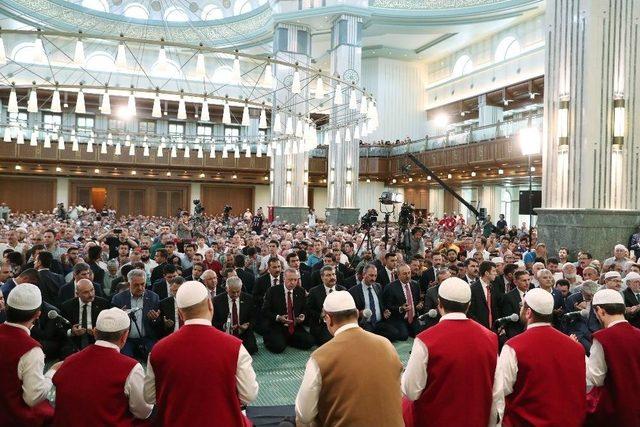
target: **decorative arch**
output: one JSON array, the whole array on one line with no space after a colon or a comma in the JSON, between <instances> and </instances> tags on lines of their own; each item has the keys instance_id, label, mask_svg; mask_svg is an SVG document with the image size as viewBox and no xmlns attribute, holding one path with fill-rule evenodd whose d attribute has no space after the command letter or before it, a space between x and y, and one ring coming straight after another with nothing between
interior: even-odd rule
<instances>
[{"instance_id":1,"label":"decorative arch","mask_svg":"<svg viewBox=\"0 0 640 427\"><path fill-rule=\"evenodd\" d=\"M81 6L94 10L96 10L102 12L109 12L109 6L106 0L82 0L81 2Z\"/></svg>"},{"instance_id":2,"label":"decorative arch","mask_svg":"<svg viewBox=\"0 0 640 427\"><path fill-rule=\"evenodd\" d=\"M226 65L217 67L212 76L211 75L211 80L217 83L226 83L230 84L232 81L233 71L231 67Z\"/></svg>"},{"instance_id":3,"label":"decorative arch","mask_svg":"<svg viewBox=\"0 0 640 427\"><path fill-rule=\"evenodd\" d=\"M172 6L165 11L164 18L166 21L177 22L184 22L189 21L189 17L187 13L184 9L178 7Z\"/></svg>"},{"instance_id":4,"label":"decorative arch","mask_svg":"<svg viewBox=\"0 0 640 427\"><path fill-rule=\"evenodd\" d=\"M182 78L182 71L180 66L174 61L168 59L164 62L157 61L151 66L150 71L151 74L158 77L171 78Z\"/></svg>"},{"instance_id":5,"label":"decorative arch","mask_svg":"<svg viewBox=\"0 0 640 427\"><path fill-rule=\"evenodd\" d=\"M123 10L123 15L130 18L145 20L149 20L149 11L142 4L136 3L131 3L125 7L124 12Z\"/></svg>"},{"instance_id":6,"label":"decorative arch","mask_svg":"<svg viewBox=\"0 0 640 427\"><path fill-rule=\"evenodd\" d=\"M224 18L224 13L223 9L219 6L215 4L206 4L203 8L201 15L201 20L206 21L215 20Z\"/></svg>"},{"instance_id":7,"label":"decorative arch","mask_svg":"<svg viewBox=\"0 0 640 427\"><path fill-rule=\"evenodd\" d=\"M34 56L36 52L34 43L29 42L19 43L12 51L11 56L15 62L34 62Z\"/></svg>"},{"instance_id":8,"label":"decorative arch","mask_svg":"<svg viewBox=\"0 0 640 427\"><path fill-rule=\"evenodd\" d=\"M116 70L115 61L114 57L110 54L104 51L96 51L86 56L85 68L90 69L109 72L112 72Z\"/></svg>"},{"instance_id":9,"label":"decorative arch","mask_svg":"<svg viewBox=\"0 0 640 427\"><path fill-rule=\"evenodd\" d=\"M512 36L507 36L501 40L496 49L495 56L495 61L498 62L506 60L514 57L520 54L521 50L520 44L516 38Z\"/></svg>"},{"instance_id":10,"label":"decorative arch","mask_svg":"<svg viewBox=\"0 0 640 427\"><path fill-rule=\"evenodd\" d=\"M253 6L251 2L251 0L237 0L234 4L234 15L239 15L247 13L253 10Z\"/></svg>"},{"instance_id":11,"label":"decorative arch","mask_svg":"<svg viewBox=\"0 0 640 427\"><path fill-rule=\"evenodd\" d=\"M473 64L470 56L465 54L459 57L456 61L453 68L452 77L459 77L471 73L473 70Z\"/></svg>"}]
</instances>

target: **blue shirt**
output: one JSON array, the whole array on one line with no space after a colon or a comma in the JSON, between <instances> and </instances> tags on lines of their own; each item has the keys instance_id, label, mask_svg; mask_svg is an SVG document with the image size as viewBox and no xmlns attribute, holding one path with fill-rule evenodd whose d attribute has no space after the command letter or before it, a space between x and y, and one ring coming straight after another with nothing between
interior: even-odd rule
<instances>
[{"instance_id":1,"label":"blue shirt","mask_svg":"<svg viewBox=\"0 0 640 427\"><path fill-rule=\"evenodd\" d=\"M314 254L309 254L307 258L307 262L306 262L309 267L311 267L315 264L321 261L321 258L318 257Z\"/></svg>"},{"instance_id":2,"label":"blue shirt","mask_svg":"<svg viewBox=\"0 0 640 427\"><path fill-rule=\"evenodd\" d=\"M369 301L369 288L371 289L371 293L373 296L374 304L375 306L376 322L381 320L380 304L375 290L372 285L368 286L363 281L362 285L363 293L364 293L365 309L368 309L372 311Z\"/></svg>"}]
</instances>

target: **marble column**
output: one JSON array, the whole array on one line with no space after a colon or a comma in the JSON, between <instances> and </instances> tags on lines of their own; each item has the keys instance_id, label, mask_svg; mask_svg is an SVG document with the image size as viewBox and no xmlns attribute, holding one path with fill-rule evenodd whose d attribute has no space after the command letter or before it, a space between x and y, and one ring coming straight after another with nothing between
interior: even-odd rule
<instances>
[{"instance_id":1,"label":"marble column","mask_svg":"<svg viewBox=\"0 0 640 427\"><path fill-rule=\"evenodd\" d=\"M201 183L197 182L192 182L190 185L190 197L191 201L190 206L190 213L193 215L195 212L195 206L193 202L193 201L197 200L201 200Z\"/></svg>"},{"instance_id":2,"label":"marble column","mask_svg":"<svg viewBox=\"0 0 640 427\"><path fill-rule=\"evenodd\" d=\"M56 203L64 203L64 206L67 207L69 206L69 186L70 188L69 178L65 178L58 177L56 180Z\"/></svg>"},{"instance_id":3,"label":"marble column","mask_svg":"<svg viewBox=\"0 0 640 427\"><path fill-rule=\"evenodd\" d=\"M483 94L478 97L478 103L479 119L478 126L484 126L494 124L503 121L504 111L502 107L495 106L487 104L487 94Z\"/></svg>"},{"instance_id":4,"label":"marble column","mask_svg":"<svg viewBox=\"0 0 640 427\"><path fill-rule=\"evenodd\" d=\"M566 245L572 251L589 250L598 258L609 256L615 243L626 243L635 225L640 224L640 195L637 191L640 177L640 115L636 110L640 79L636 71L640 65L640 44L637 33L640 10L635 3L617 0L548 0L546 4L547 35L546 40L545 98L543 142L543 207L538 212L539 240L545 241L553 252Z\"/></svg>"},{"instance_id":5,"label":"marble column","mask_svg":"<svg viewBox=\"0 0 640 427\"><path fill-rule=\"evenodd\" d=\"M355 139L355 127L340 128L340 139L336 138L334 130L329 146L328 161L328 176L327 180L328 196L327 221L332 224L353 224L359 221L360 209L356 206L357 200L359 169L359 139ZM361 86L361 46L362 18L351 15L341 15L334 21L331 36L331 73L357 86ZM348 105L351 90L343 87L343 105L333 107L330 119L331 126L338 126L343 123L352 122L358 110L349 110ZM346 141L348 131L351 141Z\"/></svg>"},{"instance_id":6,"label":"marble column","mask_svg":"<svg viewBox=\"0 0 640 427\"><path fill-rule=\"evenodd\" d=\"M281 219L294 223L301 223L306 221L308 210L308 153L303 150L303 144L301 140L293 138L282 144L271 157L271 202L274 207L274 214ZM273 106L272 123L279 115L283 133L287 131L287 121L291 120L290 124L295 133L298 119L304 119L307 107L303 101L307 96L309 84L308 79L313 77L300 70L301 94L295 94L291 92L294 71L291 67L275 64L273 73L276 84ZM308 27L285 23L276 25L274 40L274 58L307 67L310 62L311 41Z\"/></svg>"}]
</instances>

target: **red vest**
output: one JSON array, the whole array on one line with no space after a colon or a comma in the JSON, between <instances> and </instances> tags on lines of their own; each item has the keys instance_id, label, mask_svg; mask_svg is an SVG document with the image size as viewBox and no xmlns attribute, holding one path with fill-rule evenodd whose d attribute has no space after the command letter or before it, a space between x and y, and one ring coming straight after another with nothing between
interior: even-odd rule
<instances>
[{"instance_id":1,"label":"red vest","mask_svg":"<svg viewBox=\"0 0 640 427\"><path fill-rule=\"evenodd\" d=\"M505 342L514 350L517 360L518 371L512 393L505 398L506 404L503 425L507 427L523 427L527 426L544 427L580 427L584 424L586 409L586 399L585 354L582 346L549 325L529 329Z\"/></svg>"},{"instance_id":2,"label":"red vest","mask_svg":"<svg viewBox=\"0 0 640 427\"><path fill-rule=\"evenodd\" d=\"M415 426L451 426L486 427L489 421L492 403L492 392L496 367L498 346L496 334L471 320L442 320L436 325L424 331L417 336L425 345L428 351L427 372L428 377L426 386L413 408Z\"/></svg>"},{"instance_id":3,"label":"red vest","mask_svg":"<svg viewBox=\"0 0 640 427\"><path fill-rule=\"evenodd\" d=\"M593 417L594 425L601 426L640 426L640 407L638 403L638 382L640 378L640 330L634 327L627 322L622 322L610 327L599 330L593 334L593 338L598 340L602 346L607 366L607 373L598 403Z\"/></svg>"},{"instance_id":4,"label":"red vest","mask_svg":"<svg viewBox=\"0 0 640 427\"><path fill-rule=\"evenodd\" d=\"M54 425L61 427L110 425L111 426L133 426L134 417L129 410L129 399L124 393L126 380L137 361L121 354L114 349L92 345L68 357L53 377L53 382L56 388L56 410L54 418Z\"/></svg>"},{"instance_id":5,"label":"red vest","mask_svg":"<svg viewBox=\"0 0 640 427\"><path fill-rule=\"evenodd\" d=\"M237 394L236 377L238 354L242 341L213 327L202 325L186 325L157 343L151 353L150 360L155 377L157 419L160 426L220 426L231 427L244 425L244 418L241 412L240 401Z\"/></svg>"},{"instance_id":6,"label":"red vest","mask_svg":"<svg viewBox=\"0 0 640 427\"><path fill-rule=\"evenodd\" d=\"M0 324L0 371L0 426L25 427L41 426L46 422L50 421L53 415L53 409L47 401L30 408L23 400L22 382L17 376L19 359L29 351L36 347L40 347L39 343L21 329L10 325Z\"/></svg>"}]
</instances>

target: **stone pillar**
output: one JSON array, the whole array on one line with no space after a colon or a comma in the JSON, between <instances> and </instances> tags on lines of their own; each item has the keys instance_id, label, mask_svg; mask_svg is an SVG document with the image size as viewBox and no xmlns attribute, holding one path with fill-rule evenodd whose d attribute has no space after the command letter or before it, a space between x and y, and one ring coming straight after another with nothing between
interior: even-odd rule
<instances>
[{"instance_id":1,"label":"stone pillar","mask_svg":"<svg viewBox=\"0 0 640 427\"><path fill-rule=\"evenodd\" d=\"M303 150L303 143L295 139L284 144L271 158L271 202L274 207L274 214L281 219L293 223L301 223L306 221L308 210L308 153ZM303 119L306 111L306 106L302 101L307 97L309 84L307 80L313 77L299 70L302 90L301 94L292 94L291 89L294 70L290 67L279 65L274 65L274 77L277 86L274 98L272 114L272 122L274 122L279 107L280 116L283 133L286 129L287 118L291 118L294 132L299 117ZM281 23L276 26L274 40L274 58L307 67L310 63L311 39L308 27L293 24Z\"/></svg>"},{"instance_id":2,"label":"stone pillar","mask_svg":"<svg viewBox=\"0 0 640 427\"><path fill-rule=\"evenodd\" d=\"M201 200L201 183L191 183L190 186L190 197L191 201L190 206L190 213L193 215L195 212L195 206L193 203L194 200Z\"/></svg>"},{"instance_id":3,"label":"stone pillar","mask_svg":"<svg viewBox=\"0 0 640 427\"><path fill-rule=\"evenodd\" d=\"M483 95L478 96L478 103L479 119L478 126L482 126L494 124L503 121L503 113L504 111L502 107L494 106L487 104L486 94L481 94Z\"/></svg>"},{"instance_id":4,"label":"stone pillar","mask_svg":"<svg viewBox=\"0 0 640 427\"><path fill-rule=\"evenodd\" d=\"M350 127L349 131L352 141L345 141L346 132L341 130L340 144L336 144L335 131L329 145L327 189L328 187L328 222L332 224L353 224L359 221L359 207L356 206L359 174L359 140L354 139L355 127ZM350 15L341 15L333 23L331 38L331 73L357 85L361 85L361 38L362 18ZM350 91L344 88L343 97L344 105L333 108L329 123L336 126L346 122L352 122L357 111L348 110Z\"/></svg>"},{"instance_id":5,"label":"stone pillar","mask_svg":"<svg viewBox=\"0 0 640 427\"><path fill-rule=\"evenodd\" d=\"M543 146L543 208L538 211L539 240L548 244L554 253L560 246L567 246L572 252L589 249L597 258L609 256L615 243L626 243L635 226L640 222L640 194L637 190L640 176L640 115L635 109L640 88L636 71L640 65L639 42L635 32L640 15L640 8L628 7L631 3L612 0L549 0L546 4L547 25Z\"/></svg>"},{"instance_id":6,"label":"stone pillar","mask_svg":"<svg viewBox=\"0 0 640 427\"><path fill-rule=\"evenodd\" d=\"M69 178L56 178L56 203L64 203L65 208L68 208L69 204Z\"/></svg>"}]
</instances>

